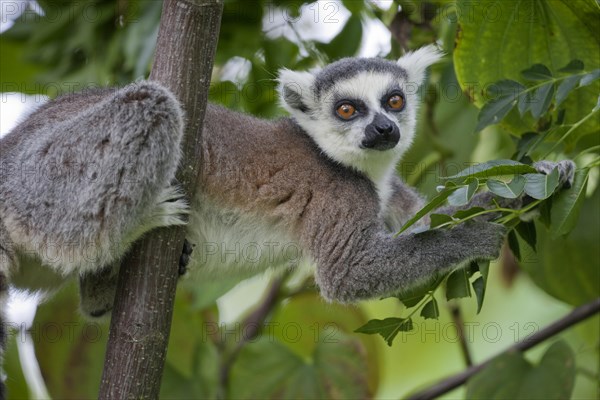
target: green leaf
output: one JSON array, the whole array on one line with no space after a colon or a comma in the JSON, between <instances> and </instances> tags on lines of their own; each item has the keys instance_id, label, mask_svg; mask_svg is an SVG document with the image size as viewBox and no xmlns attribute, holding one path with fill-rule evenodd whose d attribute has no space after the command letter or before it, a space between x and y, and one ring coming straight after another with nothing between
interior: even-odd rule
<instances>
[{"instance_id":1,"label":"green leaf","mask_svg":"<svg viewBox=\"0 0 600 400\"><path fill-rule=\"evenodd\" d=\"M598 6L595 0L583 0L579 1L561 0L529 2L482 0L477 2L476 8L482 10L494 10L494 18L487 18L466 12L458 13L459 30L453 55L456 75L461 88L473 98L477 107L483 107L489 99L484 89L500 79L522 80L521 72L531 66L531 60L546 65L549 70L556 71L574 59L581 60L589 70L600 68L598 53L600 41L598 18ZM573 124L585 117L595 105L600 86L596 84L576 90L563 105L566 109L565 124ZM530 114L520 117L518 112L511 112L502 120L502 125L516 135L537 129L537 122ZM584 135L598 132L597 122L588 120L568 139L574 141ZM463 10L474 9L472 0L457 0L456 8Z\"/></svg>"},{"instance_id":2,"label":"green leaf","mask_svg":"<svg viewBox=\"0 0 600 400\"><path fill-rule=\"evenodd\" d=\"M483 303L485 295L486 284L485 280L481 277L479 277L472 283L473 289L475 293L477 301L477 314L479 314L481 310Z\"/></svg>"},{"instance_id":3,"label":"green leaf","mask_svg":"<svg viewBox=\"0 0 600 400\"><path fill-rule=\"evenodd\" d=\"M459 186L453 192L449 197L448 195L448 203L453 206L460 206L465 205L469 202L468 195L468 186Z\"/></svg>"},{"instance_id":4,"label":"green leaf","mask_svg":"<svg viewBox=\"0 0 600 400\"><path fill-rule=\"evenodd\" d=\"M422 309L420 314L423 318L428 319L436 319L436 321L439 317L439 309L438 304L435 298L432 297L430 301L426 303Z\"/></svg>"},{"instance_id":5,"label":"green leaf","mask_svg":"<svg viewBox=\"0 0 600 400\"><path fill-rule=\"evenodd\" d=\"M349 0L343 0L342 2L344 6L345 7L353 14L358 14L363 11L365 4L363 1Z\"/></svg>"},{"instance_id":6,"label":"green leaf","mask_svg":"<svg viewBox=\"0 0 600 400\"><path fill-rule=\"evenodd\" d=\"M358 340L340 334L335 340L319 341L310 357L305 359L297 355L282 343L265 335L255 342L249 343L243 347L231 368L227 397L238 399L290 399L349 398L353 397L366 398L371 396L367 381L367 373L365 351Z\"/></svg>"},{"instance_id":7,"label":"green leaf","mask_svg":"<svg viewBox=\"0 0 600 400\"><path fill-rule=\"evenodd\" d=\"M556 125L562 125L564 122L565 115L566 111L564 108L560 108L562 109L559 109L558 114L556 120ZM551 132L551 130L547 131L550 132Z\"/></svg>"},{"instance_id":8,"label":"green leaf","mask_svg":"<svg viewBox=\"0 0 600 400\"><path fill-rule=\"evenodd\" d=\"M475 129L476 132L480 131L490 125L499 123L512 109L517 104L517 100L512 96L502 96L486 103L481 109L478 116L478 122Z\"/></svg>"},{"instance_id":9,"label":"green leaf","mask_svg":"<svg viewBox=\"0 0 600 400\"><path fill-rule=\"evenodd\" d=\"M491 361L486 367L471 378L467 384L467 392L465 398L470 399L510 399L519 400L542 399L569 399L573 391L576 369L575 355L569 346L563 341L558 341L550 346L537 366L530 364L521 353L514 352L502 354ZM502 385L497 384L502 381Z\"/></svg>"},{"instance_id":10,"label":"green leaf","mask_svg":"<svg viewBox=\"0 0 600 400\"><path fill-rule=\"evenodd\" d=\"M537 172L534 167L512 160L502 159L500 160L494 160L472 166L455 175L442 178L455 180L454 179L470 177L483 178L488 178L494 176L533 173Z\"/></svg>"},{"instance_id":11,"label":"green leaf","mask_svg":"<svg viewBox=\"0 0 600 400\"><path fill-rule=\"evenodd\" d=\"M590 85L591 83L599 78L600 78L600 69L597 69L583 76L580 81L580 86L582 87Z\"/></svg>"},{"instance_id":12,"label":"green leaf","mask_svg":"<svg viewBox=\"0 0 600 400\"><path fill-rule=\"evenodd\" d=\"M317 47L332 58L336 59L344 57L354 56L358 50L360 46L362 38L362 24L360 14L355 14L350 17L338 35L332 39L330 43L324 44L317 43Z\"/></svg>"},{"instance_id":13,"label":"green leaf","mask_svg":"<svg viewBox=\"0 0 600 400\"><path fill-rule=\"evenodd\" d=\"M471 261L467 269L467 274L469 278L470 279L475 273L479 272L479 267L476 261Z\"/></svg>"},{"instance_id":14,"label":"green leaf","mask_svg":"<svg viewBox=\"0 0 600 400\"><path fill-rule=\"evenodd\" d=\"M535 223L532 221L521 221L515 228L516 231L523 240L535 251L536 249L537 238L536 231Z\"/></svg>"},{"instance_id":15,"label":"green leaf","mask_svg":"<svg viewBox=\"0 0 600 400\"><path fill-rule=\"evenodd\" d=\"M298 45L284 38L276 38L276 39L263 40L263 45L265 62L265 66L269 71L273 71L289 64L291 60L295 60L297 58L299 51Z\"/></svg>"},{"instance_id":16,"label":"green leaf","mask_svg":"<svg viewBox=\"0 0 600 400\"><path fill-rule=\"evenodd\" d=\"M460 268L449 274L446 285L446 296L447 300L459 298L470 297L471 295L469 282L466 270L464 268Z\"/></svg>"},{"instance_id":17,"label":"green leaf","mask_svg":"<svg viewBox=\"0 0 600 400\"><path fill-rule=\"evenodd\" d=\"M515 230L511 230L508 234L508 243L511 250L515 257L520 261L522 260L521 255L521 253L518 240L514 231Z\"/></svg>"},{"instance_id":18,"label":"green leaf","mask_svg":"<svg viewBox=\"0 0 600 400\"><path fill-rule=\"evenodd\" d=\"M494 83L488 88L487 92L489 96L499 97L508 96L515 98L522 92L527 88L520 83L516 81L508 79L504 79L498 81Z\"/></svg>"},{"instance_id":19,"label":"green leaf","mask_svg":"<svg viewBox=\"0 0 600 400\"><path fill-rule=\"evenodd\" d=\"M530 148L540 139L540 135L536 132L528 132L523 134L519 140L517 144L517 154L512 158L522 161L525 156L529 151Z\"/></svg>"},{"instance_id":20,"label":"green leaf","mask_svg":"<svg viewBox=\"0 0 600 400\"><path fill-rule=\"evenodd\" d=\"M552 202L552 198L548 198L539 205L538 208L540 214L539 217L539 221L544 224L547 228L549 228L551 223L551 214Z\"/></svg>"},{"instance_id":21,"label":"green leaf","mask_svg":"<svg viewBox=\"0 0 600 400\"><path fill-rule=\"evenodd\" d=\"M16 40L11 40L5 33L0 36L0 58L6 61L2 63L2 78L0 92L22 92L31 94L38 93L43 89L43 85L31 85L36 82L36 78L44 69L40 66L26 59L28 48L24 43L20 43ZM13 62L6 62L11 59Z\"/></svg>"},{"instance_id":22,"label":"green leaf","mask_svg":"<svg viewBox=\"0 0 600 400\"><path fill-rule=\"evenodd\" d=\"M465 180L468 184L468 190L467 195L469 202L470 202L473 197L478 189L479 187L479 180L476 178L472 177Z\"/></svg>"},{"instance_id":23,"label":"green leaf","mask_svg":"<svg viewBox=\"0 0 600 400\"><path fill-rule=\"evenodd\" d=\"M403 226L398 233L399 234L405 231L411 226L422 218L432 210L440 206L452 193L457 188L448 188L441 192L436 196L427 204L420 210L408 221Z\"/></svg>"},{"instance_id":24,"label":"green leaf","mask_svg":"<svg viewBox=\"0 0 600 400\"><path fill-rule=\"evenodd\" d=\"M513 180L508 183L503 181L491 179L487 180L487 186L491 192L499 196L512 199L516 198L522 194L526 183L526 179L521 175L516 175Z\"/></svg>"},{"instance_id":25,"label":"green leaf","mask_svg":"<svg viewBox=\"0 0 600 400\"><path fill-rule=\"evenodd\" d=\"M459 220L462 220L471 216L472 215L476 214L485 210L483 207L471 207L471 208L464 210L460 210L456 211L453 215L453 218L455 218Z\"/></svg>"},{"instance_id":26,"label":"green leaf","mask_svg":"<svg viewBox=\"0 0 600 400\"><path fill-rule=\"evenodd\" d=\"M290 350L304 360L312 360L321 342L332 343L349 336L360 341L360 345L365 349L364 360L370 367L365 371L368 377L368 383L372 388L379 380L379 370L380 356L377 352L381 343L378 337L366 335L358 335L353 333L356 328L365 324L369 319L359 307L348 308L344 305L333 303L323 308L323 301L320 295L311 291L293 296L274 309L269 320L262 331L261 336L266 337L272 341L278 341L286 346ZM226 339L234 335L227 334ZM306 310L312 310L308 314ZM232 329L228 327L224 329Z\"/></svg>"},{"instance_id":27,"label":"green leaf","mask_svg":"<svg viewBox=\"0 0 600 400\"><path fill-rule=\"evenodd\" d=\"M433 228L446 223L451 222L453 221L452 217L446 214L431 214L430 217L430 228Z\"/></svg>"},{"instance_id":28,"label":"green leaf","mask_svg":"<svg viewBox=\"0 0 600 400\"><path fill-rule=\"evenodd\" d=\"M455 206L462 206L468 204L471 200L477 190L479 186L479 181L475 178L467 178L468 185L458 187L448 198L448 204Z\"/></svg>"},{"instance_id":29,"label":"green leaf","mask_svg":"<svg viewBox=\"0 0 600 400\"><path fill-rule=\"evenodd\" d=\"M489 272L490 261L488 260L484 260L486 261L479 261L477 262L478 268L485 282L487 282L487 280Z\"/></svg>"},{"instance_id":30,"label":"green leaf","mask_svg":"<svg viewBox=\"0 0 600 400\"><path fill-rule=\"evenodd\" d=\"M526 181L524 190L526 194L536 199L541 200L548 198L552 195L558 186L559 180L559 175L558 168L555 168L549 175L541 174L528 174L524 175Z\"/></svg>"},{"instance_id":31,"label":"green leaf","mask_svg":"<svg viewBox=\"0 0 600 400\"><path fill-rule=\"evenodd\" d=\"M561 82L561 83L558 87L556 95L556 102L555 106L558 107L566 98L577 85L580 79L580 76L570 76Z\"/></svg>"},{"instance_id":32,"label":"green leaf","mask_svg":"<svg viewBox=\"0 0 600 400\"><path fill-rule=\"evenodd\" d=\"M589 169L576 170L573 184L571 188L560 191L553 200L553 206L551 212L551 218L552 222L551 229L553 238L568 234L575 226L578 220L581 209L585 196L587 184L589 176Z\"/></svg>"},{"instance_id":33,"label":"green leaf","mask_svg":"<svg viewBox=\"0 0 600 400\"><path fill-rule=\"evenodd\" d=\"M160 398L197 398L210 399L217 398L217 391L219 380L219 354L214 344L209 340L199 340L197 348L191 350L197 361L191 376L185 374L177 367L177 363L168 361L165 365L164 374L160 390ZM189 358L188 354L185 358Z\"/></svg>"},{"instance_id":34,"label":"green leaf","mask_svg":"<svg viewBox=\"0 0 600 400\"><path fill-rule=\"evenodd\" d=\"M550 82L538 88L535 93L534 97L531 101L531 105L530 108L532 115L535 119L539 118L547 112L550 106L554 92L554 83Z\"/></svg>"},{"instance_id":35,"label":"green leaf","mask_svg":"<svg viewBox=\"0 0 600 400\"><path fill-rule=\"evenodd\" d=\"M517 108L522 118L525 114L530 108L532 101L530 92L527 92L522 94L518 97Z\"/></svg>"},{"instance_id":36,"label":"green leaf","mask_svg":"<svg viewBox=\"0 0 600 400\"><path fill-rule=\"evenodd\" d=\"M582 71L584 68L584 64L581 60L575 59L570 61L567 65L563 67L558 70L559 72L572 73L576 73Z\"/></svg>"},{"instance_id":37,"label":"green leaf","mask_svg":"<svg viewBox=\"0 0 600 400\"><path fill-rule=\"evenodd\" d=\"M401 302L405 305L406 308L411 308L417 306L423 299L426 296L437 288L441 282L443 278L441 277L432 277L432 278L418 284L402 290L394 296Z\"/></svg>"},{"instance_id":38,"label":"green leaf","mask_svg":"<svg viewBox=\"0 0 600 400\"><path fill-rule=\"evenodd\" d=\"M534 64L534 65L521 72L522 77L528 80L533 81L545 81L553 78L552 74L548 67L542 64Z\"/></svg>"},{"instance_id":39,"label":"green leaf","mask_svg":"<svg viewBox=\"0 0 600 400\"><path fill-rule=\"evenodd\" d=\"M412 320L410 318L406 319L402 318L387 318L383 320L376 320L378 319L371 320L366 324L355 330L356 333L374 334L378 334L382 336L389 346L391 346L394 339L400 331L404 332L411 331L413 328Z\"/></svg>"},{"instance_id":40,"label":"green leaf","mask_svg":"<svg viewBox=\"0 0 600 400\"><path fill-rule=\"evenodd\" d=\"M600 243L600 206L600 190L596 190L592 197L584 200L580 212L585 217L580 219L568 236L562 236L553 240L551 232L538 226L537 231L537 253L520 265L541 289L558 299L574 306L582 305L597 298L600 291L600 259L598 255L598 243ZM554 200L555 196L541 203L545 205Z\"/></svg>"}]
</instances>

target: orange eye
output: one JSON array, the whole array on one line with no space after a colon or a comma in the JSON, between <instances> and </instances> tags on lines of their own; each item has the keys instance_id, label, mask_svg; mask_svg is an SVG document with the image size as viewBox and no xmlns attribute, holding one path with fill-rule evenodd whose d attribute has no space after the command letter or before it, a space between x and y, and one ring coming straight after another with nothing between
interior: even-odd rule
<instances>
[{"instance_id":1,"label":"orange eye","mask_svg":"<svg viewBox=\"0 0 600 400\"><path fill-rule=\"evenodd\" d=\"M351 118L356 112L356 108L351 104L347 103L342 103L336 110L337 115L343 119L347 120Z\"/></svg>"},{"instance_id":2,"label":"orange eye","mask_svg":"<svg viewBox=\"0 0 600 400\"><path fill-rule=\"evenodd\" d=\"M394 110L400 110L403 108L404 104L404 100L402 96L398 95L393 95L388 99L387 103L390 108Z\"/></svg>"}]
</instances>

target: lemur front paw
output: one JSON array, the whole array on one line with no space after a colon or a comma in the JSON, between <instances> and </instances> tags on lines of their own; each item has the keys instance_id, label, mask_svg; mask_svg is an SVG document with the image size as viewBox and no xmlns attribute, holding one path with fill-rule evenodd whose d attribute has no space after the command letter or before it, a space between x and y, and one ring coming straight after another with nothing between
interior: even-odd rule
<instances>
[{"instance_id":1,"label":"lemur front paw","mask_svg":"<svg viewBox=\"0 0 600 400\"><path fill-rule=\"evenodd\" d=\"M553 168L558 168L559 176L559 187L569 188L573 185L574 176L576 165L573 161L569 160L564 160L557 162L544 160L533 163L533 166L537 171L546 175L551 173L555 169Z\"/></svg>"}]
</instances>

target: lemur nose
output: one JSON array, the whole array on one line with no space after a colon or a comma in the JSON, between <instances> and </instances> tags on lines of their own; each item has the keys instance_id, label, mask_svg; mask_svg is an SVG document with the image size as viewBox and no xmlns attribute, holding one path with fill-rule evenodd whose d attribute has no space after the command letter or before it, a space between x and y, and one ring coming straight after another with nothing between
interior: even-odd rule
<instances>
[{"instance_id":1,"label":"lemur nose","mask_svg":"<svg viewBox=\"0 0 600 400\"><path fill-rule=\"evenodd\" d=\"M390 134L391 133L393 129L393 125L391 124L384 124L380 125L376 125L375 128L378 133L382 135Z\"/></svg>"}]
</instances>

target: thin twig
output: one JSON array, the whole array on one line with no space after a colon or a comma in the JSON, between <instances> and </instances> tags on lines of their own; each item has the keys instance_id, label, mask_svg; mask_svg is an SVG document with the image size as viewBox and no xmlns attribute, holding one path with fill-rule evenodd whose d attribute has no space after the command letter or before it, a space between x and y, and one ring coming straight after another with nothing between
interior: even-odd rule
<instances>
[{"instance_id":1,"label":"thin twig","mask_svg":"<svg viewBox=\"0 0 600 400\"><path fill-rule=\"evenodd\" d=\"M460 308L458 304L450 305L451 316L456 327L458 337L462 355L464 360L467 367L471 367L473 364L471 354L468 345L467 340L465 335L464 322Z\"/></svg>"},{"instance_id":2,"label":"thin twig","mask_svg":"<svg viewBox=\"0 0 600 400\"><path fill-rule=\"evenodd\" d=\"M420 400L433 399L446 393L462 385L471 377L483 369L494 360L501 355L513 352L523 352L570 327L592 316L600 311L600 297L593 301L577 308L564 317L558 320L526 339L513 345L498 355L480 364L471 367L460 373L450 377L422 391L408 397L408 400Z\"/></svg>"}]
</instances>

